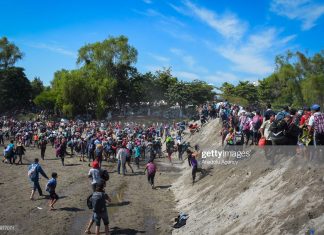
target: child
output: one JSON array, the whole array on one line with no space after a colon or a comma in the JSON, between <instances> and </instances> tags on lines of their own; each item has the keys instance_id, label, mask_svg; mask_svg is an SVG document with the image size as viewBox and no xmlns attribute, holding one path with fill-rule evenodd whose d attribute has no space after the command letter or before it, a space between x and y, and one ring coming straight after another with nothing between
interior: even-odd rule
<instances>
[{"instance_id":1,"label":"child","mask_svg":"<svg viewBox=\"0 0 324 235\"><path fill-rule=\"evenodd\" d=\"M147 173L149 183L151 184L152 188L153 190L154 188L154 179L157 168L156 170L156 166L153 161L154 161L154 159L150 159L144 171L145 174L146 170L148 170L148 175Z\"/></svg>"},{"instance_id":2,"label":"child","mask_svg":"<svg viewBox=\"0 0 324 235\"><path fill-rule=\"evenodd\" d=\"M48 191L50 195L50 200L49 204L50 206L50 210L55 210L54 205L57 201L59 198L55 191L55 190L57 183L57 178L58 176L56 172L54 172L52 173L52 177L48 182L46 187L46 191Z\"/></svg>"}]
</instances>

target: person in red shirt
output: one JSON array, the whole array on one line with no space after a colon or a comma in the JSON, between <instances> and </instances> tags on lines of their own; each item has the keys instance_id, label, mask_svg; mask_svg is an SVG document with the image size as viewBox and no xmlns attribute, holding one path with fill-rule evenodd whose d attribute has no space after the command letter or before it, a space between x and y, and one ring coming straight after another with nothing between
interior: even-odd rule
<instances>
[{"instance_id":1,"label":"person in red shirt","mask_svg":"<svg viewBox=\"0 0 324 235\"><path fill-rule=\"evenodd\" d=\"M304 110L304 111L299 124L301 128L306 124L308 123L308 119L309 119L311 115L311 111L309 107L305 107Z\"/></svg>"}]
</instances>

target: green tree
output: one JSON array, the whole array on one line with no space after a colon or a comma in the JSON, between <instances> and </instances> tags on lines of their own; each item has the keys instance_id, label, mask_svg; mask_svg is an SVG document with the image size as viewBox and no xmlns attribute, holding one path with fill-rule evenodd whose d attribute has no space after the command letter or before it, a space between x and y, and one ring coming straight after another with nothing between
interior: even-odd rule
<instances>
[{"instance_id":1,"label":"green tree","mask_svg":"<svg viewBox=\"0 0 324 235\"><path fill-rule=\"evenodd\" d=\"M111 87L107 90L113 90L114 92L113 96L115 104L117 104L120 109L129 101L130 77L135 70L132 66L137 60L137 50L128 43L128 38L124 36L120 36L118 37L110 37L104 41L88 44L79 49L79 53L77 63L83 65L85 69L94 71L97 75L96 77L100 80L103 78L111 80L116 80L116 82L110 84L115 86Z\"/></svg>"},{"instance_id":2,"label":"green tree","mask_svg":"<svg viewBox=\"0 0 324 235\"><path fill-rule=\"evenodd\" d=\"M2 37L1 39L0 37L0 69L6 69L13 66L18 60L22 59L23 55L23 54L15 44L9 42L7 38L6 37Z\"/></svg>"},{"instance_id":3,"label":"green tree","mask_svg":"<svg viewBox=\"0 0 324 235\"><path fill-rule=\"evenodd\" d=\"M35 77L31 82L32 94L32 99L33 99L44 91L45 88L42 81L39 77Z\"/></svg>"},{"instance_id":4,"label":"green tree","mask_svg":"<svg viewBox=\"0 0 324 235\"><path fill-rule=\"evenodd\" d=\"M213 91L215 87L206 83L207 82L197 80L191 81L193 82L188 83L189 89L188 93L189 92L191 96L190 99L189 103L195 105L199 105L207 101L209 101L213 99L215 95L215 92Z\"/></svg>"},{"instance_id":5,"label":"green tree","mask_svg":"<svg viewBox=\"0 0 324 235\"><path fill-rule=\"evenodd\" d=\"M50 89L49 90L45 90L35 97L33 101L37 107L38 107L45 110L50 110L50 111L54 110L56 102L57 97L56 96Z\"/></svg>"},{"instance_id":6,"label":"green tree","mask_svg":"<svg viewBox=\"0 0 324 235\"><path fill-rule=\"evenodd\" d=\"M11 67L5 69L0 69L0 112L8 111L23 108L29 107L31 99L31 87L30 83L25 74L23 68Z\"/></svg>"},{"instance_id":7,"label":"green tree","mask_svg":"<svg viewBox=\"0 0 324 235\"><path fill-rule=\"evenodd\" d=\"M179 82L174 83L168 87L166 95L166 98L169 105L174 105L178 104L180 107L180 117L182 117L184 108L185 108L185 105L189 103L191 98L190 87L189 83L188 83L181 81Z\"/></svg>"},{"instance_id":8,"label":"green tree","mask_svg":"<svg viewBox=\"0 0 324 235\"><path fill-rule=\"evenodd\" d=\"M171 87L176 84L177 84L178 81L176 77L175 77L170 73L172 72L170 68L164 68L166 69L156 71L155 75L154 88L154 97L156 102L161 101L166 101L168 98L167 92L168 92L169 87Z\"/></svg>"}]
</instances>

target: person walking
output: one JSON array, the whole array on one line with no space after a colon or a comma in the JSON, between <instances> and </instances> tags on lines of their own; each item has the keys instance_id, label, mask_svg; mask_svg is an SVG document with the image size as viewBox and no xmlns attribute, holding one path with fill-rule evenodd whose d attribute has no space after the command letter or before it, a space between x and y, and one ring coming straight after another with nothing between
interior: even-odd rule
<instances>
[{"instance_id":1,"label":"person walking","mask_svg":"<svg viewBox=\"0 0 324 235\"><path fill-rule=\"evenodd\" d=\"M39 163L39 159L37 158L35 158L34 163L29 166L28 171L28 176L33 186L32 187L32 191L30 197L31 200L34 200L34 195L37 188L39 195L39 196L43 196L42 190L39 183L39 174L41 174L44 178L49 179Z\"/></svg>"},{"instance_id":2,"label":"person walking","mask_svg":"<svg viewBox=\"0 0 324 235\"><path fill-rule=\"evenodd\" d=\"M156 165L154 163L154 159L150 159L144 171L144 173L145 173L147 169L147 173L148 171L147 176L148 180L151 185L152 189L154 189L154 182L155 174L157 170Z\"/></svg>"},{"instance_id":3,"label":"person walking","mask_svg":"<svg viewBox=\"0 0 324 235\"><path fill-rule=\"evenodd\" d=\"M41 156L42 160L44 160L47 143L47 139L46 141L45 136L41 136L43 137L40 137L39 146L41 150Z\"/></svg>"},{"instance_id":4,"label":"person walking","mask_svg":"<svg viewBox=\"0 0 324 235\"><path fill-rule=\"evenodd\" d=\"M96 187L95 192L91 195L91 200L93 211L92 219L91 219L87 228L85 232L89 234L91 233L90 230L91 226L93 222L94 221L96 225L95 232L96 235L100 235L100 224L102 219L105 227L105 234L108 235L109 233L109 220L107 208L106 203L106 201L111 202L111 198L105 193L104 188L104 184L100 184L102 183L96 185Z\"/></svg>"},{"instance_id":5,"label":"person walking","mask_svg":"<svg viewBox=\"0 0 324 235\"><path fill-rule=\"evenodd\" d=\"M24 155L26 150L22 144L22 143L20 140L17 144L17 146L15 151L16 155L20 158L19 159L17 164L22 164L22 155Z\"/></svg>"},{"instance_id":6,"label":"person walking","mask_svg":"<svg viewBox=\"0 0 324 235\"><path fill-rule=\"evenodd\" d=\"M52 177L48 182L46 187L46 191L48 191L50 195L49 206L50 206L50 210L55 210L54 205L57 201L59 198L55 191L57 184L57 178L58 176L56 172L54 172L52 173Z\"/></svg>"}]
</instances>

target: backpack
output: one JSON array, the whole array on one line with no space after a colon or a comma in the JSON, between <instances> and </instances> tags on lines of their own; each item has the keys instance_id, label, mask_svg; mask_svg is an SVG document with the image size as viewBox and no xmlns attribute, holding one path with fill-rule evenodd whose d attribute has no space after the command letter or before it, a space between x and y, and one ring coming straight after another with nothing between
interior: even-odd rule
<instances>
[{"instance_id":1,"label":"backpack","mask_svg":"<svg viewBox=\"0 0 324 235\"><path fill-rule=\"evenodd\" d=\"M35 179L37 172L37 168L38 164L32 164L31 168L28 172L28 177L31 179Z\"/></svg>"},{"instance_id":2,"label":"backpack","mask_svg":"<svg viewBox=\"0 0 324 235\"><path fill-rule=\"evenodd\" d=\"M314 115L314 129L317 134L324 134L324 113L320 113L322 114Z\"/></svg>"},{"instance_id":3,"label":"backpack","mask_svg":"<svg viewBox=\"0 0 324 235\"><path fill-rule=\"evenodd\" d=\"M100 171L100 176L103 180L108 181L110 177L108 171L106 170L102 170L104 171Z\"/></svg>"},{"instance_id":4,"label":"backpack","mask_svg":"<svg viewBox=\"0 0 324 235\"><path fill-rule=\"evenodd\" d=\"M238 145L243 145L244 143L244 137L242 133L243 132L236 132L234 137L235 139L235 144Z\"/></svg>"},{"instance_id":5,"label":"backpack","mask_svg":"<svg viewBox=\"0 0 324 235\"><path fill-rule=\"evenodd\" d=\"M106 211L106 207L105 194L104 192L94 192L92 195L92 199L91 197L93 211L96 213L101 213Z\"/></svg>"},{"instance_id":6,"label":"backpack","mask_svg":"<svg viewBox=\"0 0 324 235\"><path fill-rule=\"evenodd\" d=\"M272 122L269 128L269 131L273 132L271 133L276 133L281 132L285 130L285 122L286 121L282 120L279 121L276 120Z\"/></svg>"},{"instance_id":7,"label":"backpack","mask_svg":"<svg viewBox=\"0 0 324 235\"><path fill-rule=\"evenodd\" d=\"M92 152L95 150L95 146L94 142L91 142L89 145L89 151Z\"/></svg>"},{"instance_id":8,"label":"backpack","mask_svg":"<svg viewBox=\"0 0 324 235\"><path fill-rule=\"evenodd\" d=\"M253 119L256 119L257 118L256 122L255 120L253 120L253 127L256 131L257 130L261 127L261 123L262 124L259 116L255 116Z\"/></svg>"},{"instance_id":9,"label":"backpack","mask_svg":"<svg viewBox=\"0 0 324 235\"><path fill-rule=\"evenodd\" d=\"M249 120L247 116L245 116L245 119L243 123L243 128L242 126L243 131L246 131L250 129L250 127Z\"/></svg>"},{"instance_id":10,"label":"backpack","mask_svg":"<svg viewBox=\"0 0 324 235\"><path fill-rule=\"evenodd\" d=\"M283 120L288 113L283 111L282 111L278 113L276 117L277 122L278 121Z\"/></svg>"}]
</instances>

